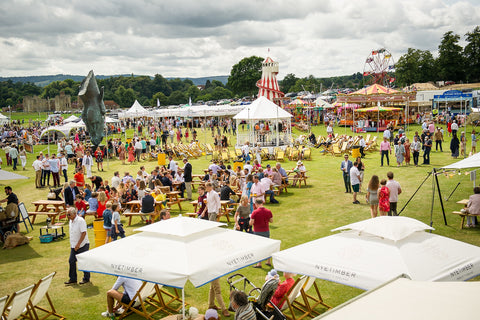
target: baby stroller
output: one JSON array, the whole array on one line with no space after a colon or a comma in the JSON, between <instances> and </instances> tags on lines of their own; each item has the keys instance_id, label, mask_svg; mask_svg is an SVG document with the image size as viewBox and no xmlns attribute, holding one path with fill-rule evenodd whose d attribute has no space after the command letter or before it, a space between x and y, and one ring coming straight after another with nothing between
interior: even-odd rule
<instances>
[{"instance_id":1,"label":"baby stroller","mask_svg":"<svg viewBox=\"0 0 480 320\"><path fill-rule=\"evenodd\" d=\"M6 214L4 214L4 208L0 207L0 217L5 217L7 219L2 219L0 218L0 240L5 243L5 239L10 235L18 232L18 226L19 220L18 216L14 217L10 217Z\"/></svg>"},{"instance_id":2,"label":"baby stroller","mask_svg":"<svg viewBox=\"0 0 480 320\"><path fill-rule=\"evenodd\" d=\"M261 288L256 287L254 284L241 274L234 274L227 279L231 290L240 290L234 286L239 283L243 282L243 290L247 295L252 305L258 319L271 320L286 320L286 317L277 306L271 303L271 299L280 281L275 278L268 279ZM252 288L247 291L248 286Z\"/></svg>"}]
</instances>

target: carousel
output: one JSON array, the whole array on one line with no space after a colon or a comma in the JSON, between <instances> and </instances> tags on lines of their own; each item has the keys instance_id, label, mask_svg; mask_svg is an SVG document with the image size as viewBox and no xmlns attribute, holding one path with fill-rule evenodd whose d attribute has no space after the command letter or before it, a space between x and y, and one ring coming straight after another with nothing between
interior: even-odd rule
<instances>
[{"instance_id":1,"label":"carousel","mask_svg":"<svg viewBox=\"0 0 480 320\"><path fill-rule=\"evenodd\" d=\"M349 94L341 94L337 96L337 103L344 105L357 105L361 107L357 109L353 107L350 112L345 111L345 115L342 114L341 125L351 126L353 130L358 132L373 131L383 131L390 126L396 127L407 123L411 123L415 120L409 112L409 102L415 100L416 96L416 92L404 92L385 87L378 84L374 84L370 86Z\"/></svg>"}]
</instances>

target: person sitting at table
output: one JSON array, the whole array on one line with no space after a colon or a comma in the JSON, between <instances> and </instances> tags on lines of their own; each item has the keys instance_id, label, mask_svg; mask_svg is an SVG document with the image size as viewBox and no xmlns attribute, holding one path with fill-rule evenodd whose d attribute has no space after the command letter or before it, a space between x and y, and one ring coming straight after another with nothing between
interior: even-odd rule
<instances>
[{"instance_id":1,"label":"person sitting at table","mask_svg":"<svg viewBox=\"0 0 480 320\"><path fill-rule=\"evenodd\" d=\"M90 184L85 184L85 189L83 190L84 200L88 202L88 201L91 197L92 193L92 189Z\"/></svg>"},{"instance_id":2,"label":"person sitting at table","mask_svg":"<svg viewBox=\"0 0 480 320\"><path fill-rule=\"evenodd\" d=\"M223 186L220 189L220 200L223 201L229 201L229 203L234 203L235 201L229 197L231 196L229 195L236 195L236 193L232 190L230 186L230 182L228 181L229 180L225 181Z\"/></svg>"},{"instance_id":3,"label":"person sitting at table","mask_svg":"<svg viewBox=\"0 0 480 320\"><path fill-rule=\"evenodd\" d=\"M297 164L293 171L295 174L294 178L293 179L293 186L295 186L297 182L306 171L306 169L301 160L300 159L297 163Z\"/></svg>"},{"instance_id":4,"label":"person sitting at table","mask_svg":"<svg viewBox=\"0 0 480 320\"><path fill-rule=\"evenodd\" d=\"M214 174L211 176L211 180L209 181L212 185L213 188L216 193L220 192L220 183L216 174Z\"/></svg>"},{"instance_id":5,"label":"person sitting at table","mask_svg":"<svg viewBox=\"0 0 480 320\"><path fill-rule=\"evenodd\" d=\"M130 182L127 182L125 186L125 191L122 197L122 203L126 203L138 199L137 194L137 192L134 187L134 184Z\"/></svg>"},{"instance_id":6,"label":"person sitting at table","mask_svg":"<svg viewBox=\"0 0 480 320\"><path fill-rule=\"evenodd\" d=\"M175 174L174 181L174 182L179 183L178 189L180 192L180 197L183 198L184 198L184 192L186 188L184 179L183 174L180 170L177 170Z\"/></svg>"},{"instance_id":7,"label":"person sitting at table","mask_svg":"<svg viewBox=\"0 0 480 320\"><path fill-rule=\"evenodd\" d=\"M75 200L75 206L77 210L77 214L81 216L83 218L87 210L87 204L84 200L83 196L81 194L77 194Z\"/></svg>"},{"instance_id":8,"label":"person sitting at table","mask_svg":"<svg viewBox=\"0 0 480 320\"><path fill-rule=\"evenodd\" d=\"M208 220L208 213L208 209L206 209L206 202L205 202L207 197L204 186L199 186L198 190L199 196L197 201L198 205L197 215L203 219ZM204 211L205 209L207 212L203 218L201 215Z\"/></svg>"},{"instance_id":9,"label":"person sitting at table","mask_svg":"<svg viewBox=\"0 0 480 320\"><path fill-rule=\"evenodd\" d=\"M152 194L156 202L160 202L162 203L161 206L164 207L165 207L167 202L166 199L166 195L162 192L160 188L155 188L153 193Z\"/></svg>"},{"instance_id":10,"label":"person sitting at table","mask_svg":"<svg viewBox=\"0 0 480 320\"><path fill-rule=\"evenodd\" d=\"M151 190L147 187L145 196L142 198L141 203L141 213L146 215L149 214L153 214L155 211L155 200L151 194ZM147 224L150 224L152 222L149 217L148 217L146 221Z\"/></svg>"},{"instance_id":11,"label":"person sitting at table","mask_svg":"<svg viewBox=\"0 0 480 320\"><path fill-rule=\"evenodd\" d=\"M97 192L93 192L89 200L88 201L89 208L86 212L86 214L92 214L96 215L98 207L98 194Z\"/></svg>"},{"instance_id":12,"label":"person sitting at table","mask_svg":"<svg viewBox=\"0 0 480 320\"><path fill-rule=\"evenodd\" d=\"M76 196L80 194L80 192L76 186L75 185L75 181L71 180L73 181L70 181L69 186L64 189L64 200L67 207L73 206L76 198Z\"/></svg>"},{"instance_id":13,"label":"person sitting at table","mask_svg":"<svg viewBox=\"0 0 480 320\"><path fill-rule=\"evenodd\" d=\"M169 186L171 191L173 190L173 186L172 181L173 180L172 176L170 172L166 172L162 178L161 177L161 182L163 186Z\"/></svg>"},{"instance_id":14,"label":"person sitting at table","mask_svg":"<svg viewBox=\"0 0 480 320\"><path fill-rule=\"evenodd\" d=\"M265 170L263 170L264 175L266 175L267 176L272 174L273 172L273 171L270 164L267 164Z\"/></svg>"},{"instance_id":15,"label":"person sitting at table","mask_svg":"<svg viewBox=\"0 0 480 320\"><path fill-rule=\"evenodd\" d=\"M469 197L469 200L467 205L464 211L470 214L471 215L475 215L475 217L469 216L467 216L467 228L472 228L476 226L476 222L477 218L476 215L480 215L480 187L475 187L473 191L474 191L474 194Z\"/></svg>"},{"instance_id":16,"label":"person sitting at table","mask_svg":"<svg viewBox=\"0 0 480 320\"><path fill-rule=\"evenodd\" d=\"M209 170L202 179L202 181L207 182L211 180L211 176L213 175L213 171L211 170Z\"/></svg>"},{"instance_id":17,"label":"person sitting at table","mask_svg":"<svg viewBox=\"0 0 480 320\"><path fill-rule=\"evenodd\" d=\"M101 191L97 193L98 195L98 199L97 197L98 203L96 218L103 218L103 213L106 208L106 206L108 199L106 193L103 191Z\"/></svg>"},{"instance_id":18,"label":"person sitting at table","mask_svg":"<svg viewBox=\"0 0 480 320\"><path fill-rule=\"evenodd\" d=\"M280 202L274 198L274 191L270 189L275 185L272 180L272 176L269 177L265 177L259 181L263 184L265 190L265 194L270 196L270 203L276 204Z\"/></svg>"}]
</instances>

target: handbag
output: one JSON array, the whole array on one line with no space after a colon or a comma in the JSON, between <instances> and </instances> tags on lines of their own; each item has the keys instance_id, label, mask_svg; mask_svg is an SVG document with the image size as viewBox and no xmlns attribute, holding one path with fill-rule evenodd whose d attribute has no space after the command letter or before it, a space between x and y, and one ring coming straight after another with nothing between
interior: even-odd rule
<instances>
[{"instance_id":1,"label":"handbag","mask_svg":"<svg viewBox=\"0 0 480 320\"><path fill-rule=\"evenodd\" d=\"M54 200L56 199L56 195L55 192L51 191L50 191L47 196L47 199L50 200Z\"/></svg>"}]
</instances>

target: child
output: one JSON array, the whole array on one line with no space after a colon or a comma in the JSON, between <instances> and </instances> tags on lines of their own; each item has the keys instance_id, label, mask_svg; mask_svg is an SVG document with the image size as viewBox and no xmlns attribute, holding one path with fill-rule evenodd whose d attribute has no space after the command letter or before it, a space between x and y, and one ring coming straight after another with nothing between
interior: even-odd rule
<instances>
[{"instance_id":1,"label":"child","mask_svg":"<svg viewBox=\"0 0 480 320\"><path fill-rule=\"evenodd\" d=\"M112 205L111 203L107 203L106 205L106 209L102 212L103 222L104 220L103 228L106 230L107 234L105 242L105 244L111 241L112 231Z\"/></svg>"},{"instance_id":2,"label":"child","mask_svg":"<svg viewBox=\"0 0 480 320\"><path fill-rule=\"evenodd\" d=\"M84 194L84 200L88 202L92 195L92 193L91 189L92 189L91 185L87 184L85 185Z\"/></svg>"},{"instance_id":3,"label":"child","mask_svg":"<svg viewBox=\"0 0 480 320\"><path fill-rule=\"evenodd\" d=\"M119 235L122 238L126 237L125 236L125 232L121 223L120 218L120 214L118 211L118 205L119 204L115 203L112 206L113 215L112 216L112 233L111 235L112 241L115 241Z\"/></svg>"},{"instance_id":4,"label":"child","mask_svg":"<svg viewBox=\"0 0 480 320\"><path fill-rule=\"evenodd\" d=\"M390 209L389 195L390 193L389 189L386 186L387 181L383 178L380 183L381 187L378 193L379 201L379 210L380 216L386 216Z\"/></svg>"},{"instance_id":5,"label":"child","mask_svg":"<svg viewBox=\"0 0 480 320\"><path fill-rule=\"evenodd\" d=\"M93 192L91 195L91 196L88 201L89 207L89 209L85 212L88 214L92 214L96 215L98 207L98 194L97 192Z\"/></svg>"},{"instance_id":6,"label":"child","mask_svg":"<svg viewBox=\"0 0 480 320\"><path fill-rule=\"evenodd\" d=\"M87 210L87 205L85 201L84 200L82 195L78 194L75 199L75 206L77 210L77 214L82 217L84 217Z\"/></svg>"}]
</instances>

